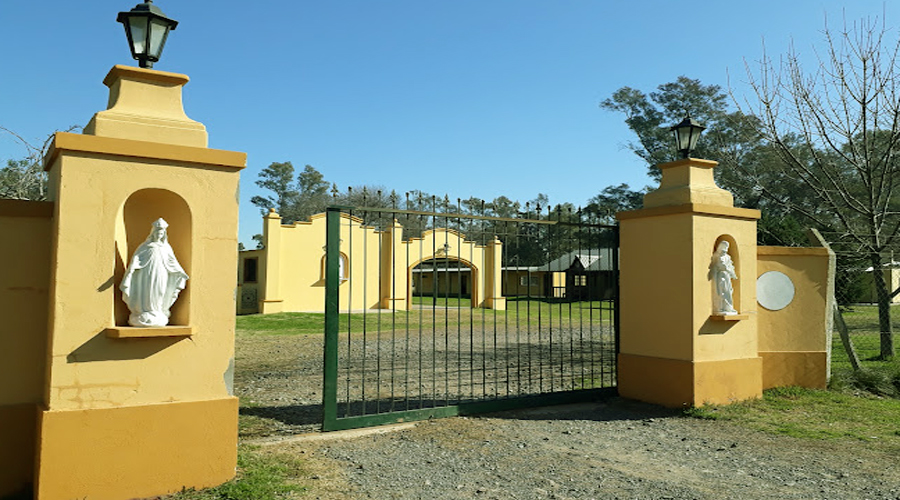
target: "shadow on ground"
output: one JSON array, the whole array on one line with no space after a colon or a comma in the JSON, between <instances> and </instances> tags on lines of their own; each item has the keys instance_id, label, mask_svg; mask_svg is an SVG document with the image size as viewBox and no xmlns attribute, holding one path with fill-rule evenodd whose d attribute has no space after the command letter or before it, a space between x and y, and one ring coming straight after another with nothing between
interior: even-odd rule
<instances>
[{"instance_id":1,"label":"shadow on ground","mask_svg":"<svg viewBox=\"0 0 900 500\"><path fill-rule=\"evenodd\" d=\"M239 411L240 415L253 416L278 421L288 426L302 426L321 425L323 408L321 404L315 404L311 405L266 406L241 407Z\"/></svg>"},{"instance_id":2,"label":"shadow on ground","mask_svg":"<svg viewBox=\"0 0 900 500\"><path fill-rule=\"evenodd\" d=\"M477 418L481 417L488 418L516 420L540 420L627 421L639 421L655 418L671 418L681 416L681 411L617 397L609 397L590 402L528 408L472 415L470 417ZM286 432L290 433L319 431L322 423L322 404L300 405L245 407L240 409L241 415L265 419L276 424L261 432L259 428L253 434L275 435ZM360 414L358 408L350 414ZM370 414L378 413L373 410Z\"/></svg>"},{"instance_id":3,"label":"shadow on ground","mask_svg":"<svg viewBox=\"0 0 900 500\"><path fill-rule=\"evenodd\" d=\"M645 420L651 418L668 418L677 417L682 414L680 410L666 408L662 406L630 400L619 397L609 397L590 402L569 404L512 410L480 415L492 418L522 420L575 420L598 421Z\"/></svg>"}]
</instances>

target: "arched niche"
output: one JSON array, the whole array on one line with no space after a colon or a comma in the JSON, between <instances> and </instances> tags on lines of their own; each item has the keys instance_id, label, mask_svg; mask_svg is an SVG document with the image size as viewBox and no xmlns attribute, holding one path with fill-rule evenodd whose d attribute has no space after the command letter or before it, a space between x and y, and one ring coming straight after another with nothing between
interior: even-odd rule
<instances>
[{"instance_id":1,"label":"arched niche","mask_svg":"<svg viewBox=\"0 0 900 500\"><path fill-rule=\"evenodd\" d=\"M150 233L152 223L159 218L163 218L169 225L167 229L168 240L173 249L177 259L188 275L192 277L192 217L190 209L186 201L176 193L163 189L150 188L137 191L130 195L121 207L116 221L114 314L116 326L128 326L129 309L123 300L119 286L131 257L135 251L145 240ZM190 325L191 282L189 279L187 285L171 308L170 325Z\"/></svg>"},{"instance_id":2,"label":"arched niche","mask_svg":"<svg viewBox=\"0 0 900 500\"><path fill-rule=\"evenodd\" d=\"M342 284L350 279L350 269L349 258L344 252L340 252L339 257L339 279L341 284ZM320 260L320 278L319 282L323 287L326 279L326 260L327 256L323 255Z\"/></svg>"},{"instance_id":3,"label":"arched niche","mask_svg":"<svg viewBox=\"0 0 900 500\"><path fill-rule=\"evenodd\" d=\"M729 243L728 255L731 257L738 279L732 282L733 288L732 296L734 309L739 313L743 310L741 298L741 280L746 278L740 274L741 267L740 264L740 254L738 244L732 236L724 233L717 238L710 252L710 256L714 255L717 248L720 242L725 241ZM713 304L716 291L714 280L710 279L710 285L711 300L710 304Z\"/></svg>"}]
</instances>

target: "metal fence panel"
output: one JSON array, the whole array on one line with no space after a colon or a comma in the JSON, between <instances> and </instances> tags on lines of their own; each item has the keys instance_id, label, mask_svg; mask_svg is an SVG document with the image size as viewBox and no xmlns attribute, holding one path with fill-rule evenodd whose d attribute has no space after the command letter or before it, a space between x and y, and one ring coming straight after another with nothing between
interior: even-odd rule
<instances>
[{"instance_id":1,"label":"metal fence panel","mask_svg":"<svg viewBox=\"0 0 900 500\"><path fill-rule=\"evenodd\" d=\"M566 212L540 219L506 218L406 210L334 207L327 214L324 430L334 430L402 421L590 399L615 392L616 378L618 267L617 230L612 226L585 223L577 213ZM378 231L358 231L367 226Z\"/></svg>"}]
</instances>

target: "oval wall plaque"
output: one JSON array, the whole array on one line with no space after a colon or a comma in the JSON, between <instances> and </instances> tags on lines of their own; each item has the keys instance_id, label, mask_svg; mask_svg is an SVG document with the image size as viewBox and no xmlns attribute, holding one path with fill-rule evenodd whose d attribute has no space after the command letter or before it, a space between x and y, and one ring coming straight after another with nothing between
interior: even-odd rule
<instances>
[{"instance_id":1,"label":"oval wall plaque","mask_svg":"<svg viewBox=\"0 0 900 500\"><path fill-rule=\"evenodd\" d=\"M787 275L778 271L770 271L761 275L757 280L757 300L760 305L768 310L777 311L783 309L791 303L795 294L795 288L793 283Z\"/></svg>"}]
</instances>

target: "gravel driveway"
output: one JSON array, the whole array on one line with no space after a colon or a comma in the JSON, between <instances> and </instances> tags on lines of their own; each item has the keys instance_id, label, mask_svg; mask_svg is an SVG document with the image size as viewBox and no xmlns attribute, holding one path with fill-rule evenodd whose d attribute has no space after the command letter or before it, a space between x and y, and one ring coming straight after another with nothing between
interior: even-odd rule
<instances>
[{"instance_id":1,"label":"gravel driveway","mask_svg":"<svg viewBox=\"0 0 900 500\"><path fill-rule=\"evenodd\" d=\"M857 442L803 440L754 432L725 423L687 418L660 407L614 398L594 403L513 411L473 418L454 418L409 424L390 432L358 431L255 440L264 450L304 457L310 468L303 480L312 487L302 498L348 499L754 499L900 499L899 451Z\"/></svg>"},{"instance_id":2,"label":"gravel driveway","mask_svg":"<svg viewBox=\"0 0 900 500\"><path fill-rule=\"evenodd\" d=\"M338 346L337 412L339 416L358 416L365 410L366 414L454 405L460 402L531 396L560 391L615 387L614 336L611 326L598 322L590 327L557 327L540 332L520 332L498 329L487 331L477 328L466 331L440 328L434 332L392 332L340 335ZM324 341L322 335L260 336L245 335L236 340L235 392L243 401L242 414L258 418L259 423L265 424L243 433L242 437L309 432L321 427L321 415Z\"/></svg>"},{"instance_id":3,"label":"gravel driveway","mask_svg":"<svg viewBox=\"0 0 900 500\"><path fill-rule=\"evenodd\" d=\"M237 339L236 394L242 398L242 441L261 445L264 451L303 457L306 468L300 480L311 488L298 498L347 499L668 499L900 499L900 450L876 442L804 440L749 431L726 422L692 419L663 408L615 398L585 404L523 410L465 418L453 418L409 424L385 433L383 429L317 434L321 421L322 335L259 336L247 335ZM365 347L388 351L378 341Z\"/></svg>"}]
</instances>

